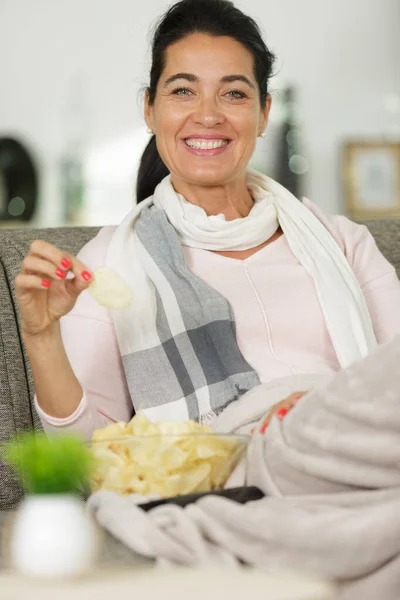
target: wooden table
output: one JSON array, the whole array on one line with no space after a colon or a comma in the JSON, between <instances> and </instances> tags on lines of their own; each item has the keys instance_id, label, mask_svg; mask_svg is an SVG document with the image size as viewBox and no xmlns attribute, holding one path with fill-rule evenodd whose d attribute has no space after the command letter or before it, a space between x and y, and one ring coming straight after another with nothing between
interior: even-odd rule
<instances>
[{"instance_id":1,"label":"wooden table","mask_svg":"<svg viewBox=\"0 0 400 600\"><path fill-rule=\"evenodd\" d=\"M226 570L162 569L151 569L144 566L117 571L113 569L104 569L80 580L61 582L39 582L21 578L12 574L0 573L1 600L124 600L128 598L135 600L226 600L244 600L248 598L261 598L265 600L335 600L336 596L332 587L325 583L296 575L272 574L252 569Z\"/></svg>"},{"instance_id":2,"label":"wooden table","mask_svg":"<svg viewBox=\"0 0 400 600\"><path fill-rule=\"evenodd\" d=\"M323 581L296 574L269 574L260 570L245 568L237 570L183 569L153 569L154 563L136 554L109 535L105 533L105 542L100 560L95 570L84 577L73 580L49 580L45 581L24 577L12 571L7 567L4 552L0 555L0 600L124 600L129 597L135 600L224 600L246 600L246 598L261 598L265 600L335 600L336 594L332 586ZM0 512L0 540L4 541L8 520L12 514Z\"/></svg>"}]
</instances>

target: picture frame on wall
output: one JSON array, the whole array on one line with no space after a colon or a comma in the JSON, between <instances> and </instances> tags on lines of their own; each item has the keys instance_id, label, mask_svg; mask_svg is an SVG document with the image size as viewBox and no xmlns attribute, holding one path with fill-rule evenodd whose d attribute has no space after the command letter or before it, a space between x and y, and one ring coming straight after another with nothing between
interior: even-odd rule
<instances>
[{"instance_id":1,"label":"picture frame on wall","mask_svg":"<svg viewBox=\"0 0 400 600\"><path fill-rule=\"evenodd\" d=\"M345 144L343 156L344 160L345 211L348 216L362 219L395 217L400 218L400 142L351 141Z\"/></svg>"}]
</instances>

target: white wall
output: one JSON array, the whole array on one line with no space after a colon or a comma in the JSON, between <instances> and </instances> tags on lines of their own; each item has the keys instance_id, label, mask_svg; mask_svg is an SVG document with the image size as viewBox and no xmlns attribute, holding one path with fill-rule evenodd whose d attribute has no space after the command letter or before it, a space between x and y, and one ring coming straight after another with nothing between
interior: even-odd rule
<instances>
[{"instance_id":1,"label":"white wall","mask_svg":"<svg viewBox=\"0 0 400 600\"><path fill-rule=\"evenodd\" d=\"M36 221L45 225L56 225L62 220L59 199L58 163L65 143L67 106L74 81L83 82L83 92L87 115L84 120L85 135L91 151L88 168L91 209L90 222L117 222L131 205L135 166L146 138L139 101L139 90L147 81L149 27L168 4L163 0L40 0L0 0L0 135L11 134L20 136L36 154L42 172L41 206ZM328 211L341 210L341 190L338 164L340 145L347 137L380 136L388 127L388 117L383 108L383 96L388 93L400 93L400 0L237 0L238 6L256 18L265 30L267 42L278 55L279 75L273 84L274 89L292 81L298 87L300 112L310 166L307 182L307 195Z\"/></svg>"},{"instance_id":2,"label":"white wall","mask_svg":"<svg viewBox=\"0 0 400 600\"><path fill-rule=\"evenodd\" d=\"M400 0L266 0L242 0L237 4L254 16L260 15L260 20L266 33L266 38L279 57L280 75L282 82L294 82L299 88L300 113L307 142L308 155L310 162L307 195L327 211L333 212L342 210L342 193L340 177L340 147L344 139L351 137L379 137L395 127L384 108L383 99L388 93L400 95ZM400 120L396 125L400 141Z\"/></svg>"}]
</instances>

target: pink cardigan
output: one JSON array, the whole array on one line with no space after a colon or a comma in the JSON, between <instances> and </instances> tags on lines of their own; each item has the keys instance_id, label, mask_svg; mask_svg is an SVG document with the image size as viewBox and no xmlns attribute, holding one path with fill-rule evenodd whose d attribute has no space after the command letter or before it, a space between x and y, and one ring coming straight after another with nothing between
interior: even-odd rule
<instances>
[{"instance_id":1,"label":"pink cardigan","mask_svg":"<svg viewBox=\"0 0 400 600\"><path fill-rule=\"evenodd\" d=\"M340 369L324 320L311 278L290 250L285 237L281 237L245 260L227 258L212 252L187 247L183 248L189 268L228 299L233 309L237 325L237 340L243 356L258 374L262 382L294 373L332 373ZM49 431L61 428L77 431L89 438L93 430L114 421L128 421L133 414L133 403L139 407L141 398L131 399L128 391L110 311L96 303L88 292L84 292L71 312L61 320L62 336L71 365L84 390L84 395L75 413L67 418L59 419L46 415L36 403L36 407L45 429ZM365 295L378 343L386 342L400 331L400 283L394 269L377 249L374 239L365 226L360 226L341 216L327 217L314 205L306 200L307 205L325 225L339 244L353 269ZM79 257L91 270L104 264L107 249L115 227L105 227L79 252Z\"/></svg>"}]
</instances>

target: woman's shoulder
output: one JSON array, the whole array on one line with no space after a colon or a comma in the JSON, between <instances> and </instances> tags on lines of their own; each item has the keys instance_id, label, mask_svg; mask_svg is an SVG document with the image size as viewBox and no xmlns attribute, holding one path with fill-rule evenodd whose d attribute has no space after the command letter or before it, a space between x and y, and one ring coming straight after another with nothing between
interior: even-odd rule
<instances>
[{"instance_id":1,"label":"woman's shoulder","mask_svg":"<svg viewBox=\"0 0 400 600\"><path fill-rule=\"evenodd\" d=\"M303 203L318 219L326 227L345 253L346 254L363 239L368 240L373 239L369 231L366 226L356 223L343 215L336 214L334 215L325 213L321 208L306 198L303 198Z\"/></svg>"},{"instance_id":2,"label":"woman's shoulder","mask_svg":"<svg viewBox=\"0 0 400 600\"><path fill-rule=\"evenodd\" d=\"M328 230L339 245L353 269L361 285L388 273L394 272L394 267L387 261L378 249L374 238L366 226L355 222L343 215L328 215L319 207L304 197L303 202Z\"/></svg>"},{"instance_id":3,"label":"woman's shoulder","mask_svg":"<svg viewBox=\"0 0 400 600\"><path fill-rule=\"evenodd\" d=\"M77 256L88 268L92 270L105 265L108 248L117 226L105 226L100 229L94 238L93 238L82 247Z\"/></svg>"}]
</instances>

